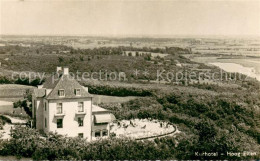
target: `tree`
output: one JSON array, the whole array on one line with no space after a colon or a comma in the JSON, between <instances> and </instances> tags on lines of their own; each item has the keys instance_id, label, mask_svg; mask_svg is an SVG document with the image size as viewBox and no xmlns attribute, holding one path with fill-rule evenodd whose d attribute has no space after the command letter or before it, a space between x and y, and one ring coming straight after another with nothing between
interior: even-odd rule
<instances>
[{"instance_id":1,"label":"tree","mask_svg":"<svg viewBox=\"0 0 260 161\"><path fill-rule=\"evenodd\" d=\"M13 108L20 108L22 113L22 101L20 100L18 101L13 103Z\"/></svg>"},{"instance_id":2,"label":"tree","mask_svg":"<svg viewBox=\"0 0 260 161\"><path fill-rule=\"evenodd\" d=\"M216 136L217 132L215 128L214 124L213 124L208 121L204 120L200 122L194 127L199 131L199 140L202 141L206 141L211 140Z\"/></svg>"},{"instance_id":3,"label":"tree","mask_svg":"<svg viewBox=\"0 0 260 161\"><path fill-rule=\"evenodd\" d=\"M84 57L82 55L79 57L80 61L84 61Z\"/></svg>"},{"instance_id":4,"label":"tree","mask_svg":"<svg viewBox=\"0 0 260 161\"><path fill-rule=\"evenodd\" d=\"M31 105L32 99L32 94L30 90L26 90L25 95L24 93L24 98L23 100L19 100L19 101L13 103L13 107L16 108L21 108L21 113L23 108L24 110L31 118L32 114L32 103Z\"/></svg>"},{"instance_id":5,"label":"tree","mask_svg":"<svg viewBox=\"0 0 260 161\"><path fill-rule=\"evenodd\" d=\"M151 61L151 56L150 55L146 55L144 58L145 60L150 61Z\"/></svg>"},{"instance_id":6,"label":"tree","mask_svg":"<svg viewBox=\"0 0 260 161\"><path fill-rule=\"evenodd\" d=\"M64 58L62 57L58 57L59 64L60 62L61 64L64 60Z\"/></svg>"}]
</instances>

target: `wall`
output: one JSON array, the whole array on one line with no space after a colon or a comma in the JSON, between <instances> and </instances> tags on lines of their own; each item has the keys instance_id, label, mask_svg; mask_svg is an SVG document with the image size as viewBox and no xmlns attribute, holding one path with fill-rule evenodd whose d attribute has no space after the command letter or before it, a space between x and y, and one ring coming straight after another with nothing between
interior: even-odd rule
<instances>
[{"instance_id":1,"label":"wall","mask_svg":"<svg viewBox=\"0 0 260 161\"><path fill-rule=\"evenodd\" d=\"M33 117L35 113L34 109L35 103L34 105L34 100L36 100L36 109L35 107L36 111L36 129L41 130L43 129L43 99L41 98L37 98L33 97L32 102L33 102L32 106L33 112L32 110L33 114Z\"/></svg>"},{"instance_id":2,"label":"wall","mask_svg":"<svg viewBox=\"0 0 260 161\"><path fill-rule=\"evenodd\" d=\"M44 99L43 102L43 106L44 104L43 109L43 126L44 132L49 132L49 126L50 128L49 123L49 104L48 100ZM46 119L47 126L45 128L45 117ZM45 102L46 104L46 112L45 109Z\"/></svg>"},{"instance_id":3,"label":"wall","mask_svg":"<svg viewBox=\"0 0 260 161\"><path fill-rule=\"evenodd\" d=\"M80 99L64 100L50 100L48 106L48 113L49 117L47 121L49 123L47 127L48 131L56 132L63 135L67 135L71 137L75 137L78 136L78 133L83 133L85 139L86 137L90 142L91 138L91 117L92 113L91 108L92 104L91 102L91 98L85 98L84 100ZM55 116L56 112L56 107L57 103L62 103L63 105L63 110L64 116ZM76 114L78 110L78 102L84 102L84 111L87 115L78 115ZM57 128L57 119L59 118L63 118L63 128ZM82 117L84 118L84 122L82 127L78 127L78 117Z\"/></svg>"}]
</instances>

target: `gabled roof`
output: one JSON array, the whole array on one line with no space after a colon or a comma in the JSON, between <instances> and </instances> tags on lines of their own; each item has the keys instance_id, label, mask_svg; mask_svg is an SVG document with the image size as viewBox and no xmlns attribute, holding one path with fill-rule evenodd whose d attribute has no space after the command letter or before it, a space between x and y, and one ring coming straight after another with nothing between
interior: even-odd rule
<instances>
[{"instance_id":1,"label":"gabled roof","mask_svg":"<svg viewBox=\"0 0 260 161\"><path fill-rule=\"evenodd\" d=\"M55 99L74 98L79 98L92 97L92 95L87 92L76 80L68 75L60 75L62 76L58 77L57 76L53 78L53 77L46 79L45 83L43 84L43 88L49 89L53 89L52 90L46 97L46 99ZM60 97L58 94L58 90L61 90L59 89L64 89L65 93L65 97ZM75 89L80 89L81 96L76 96L75 93Z\"/></svg>"}]
</instances>

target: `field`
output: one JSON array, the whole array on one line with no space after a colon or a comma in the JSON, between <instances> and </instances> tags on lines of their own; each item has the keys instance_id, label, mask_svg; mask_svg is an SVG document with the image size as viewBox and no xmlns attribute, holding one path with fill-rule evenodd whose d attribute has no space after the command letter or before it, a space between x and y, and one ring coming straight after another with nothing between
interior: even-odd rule
<instances>
[{"instance_id":1,"label":"field","mask_svg":"<svg viewBox=\"0 0 260 161\"><path fill-rule=\"evenodd\" d=\"M13 102L1 101L0 99L0 113L12 113L13 111Z\"/></svg>"},{"instance_id":2,"label":"field","mask_svg":"<svg viewBox=\"0 0 260 161\"><path fill-rule=\"evenodd\" d=\"M36 87L22 85L12 84L3 84L5 85L0 85L0 98L10 98L10 99L14 98L18 98L23 97L23 96L27 89L31 90Z\"/></svg>"},{"instance_id":3,"label":"field","mask_svg":"<svg viewBox=\"0 0 260 161\"><path fill-rule=\"evenodd\" d=\"M20 85L12 84L4 84L0 85L0 113L8 113L12 114L13 112L16 113L21 113L24 115L25 115L25 111L19 108L15 109L13 107L13 102L15 102L23 99L24 95L28 89L31 90L35 87L29 86Z\"/></svg>"},{"instance_id":4,"label":"field","mask_svg":"<svg viewBox=\"0 0 260 161\"><path fill-rule=\"evenodd\" d=\"M13 156L0 156L0 160L17 160L30 161L33 159L31 158L27 158L23 157L18 159L17 157Z\"/></svg>"}]
</instances>

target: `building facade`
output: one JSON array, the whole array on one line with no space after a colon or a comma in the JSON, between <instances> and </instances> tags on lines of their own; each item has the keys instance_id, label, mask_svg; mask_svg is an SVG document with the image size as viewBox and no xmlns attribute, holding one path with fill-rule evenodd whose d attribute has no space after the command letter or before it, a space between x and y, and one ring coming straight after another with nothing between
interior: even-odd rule
<instances>
[{"instance_id":1,"label":"building facade","mask_svg":"<svg viewBox=\"0 0 260 161\"><path fill-rule=\"evenodd\" d=\"M39 86L33 91L32 100L32 108L34 123L35 128L42 131L46 133L51 132L55 132L59 134L66 135L70 137L80 137L85 138L89 141L97 138L104 137L108 137L110 134L110 128L109 123L116 119L109 111L93 104L92 99L92 95L88 93L88 89L82 86L73 78L69 74L69 69L67 68L61 69L61 67L57 67L57 71L56 74L45 80L44 84Z\"/></svg>"}]
</instances>

